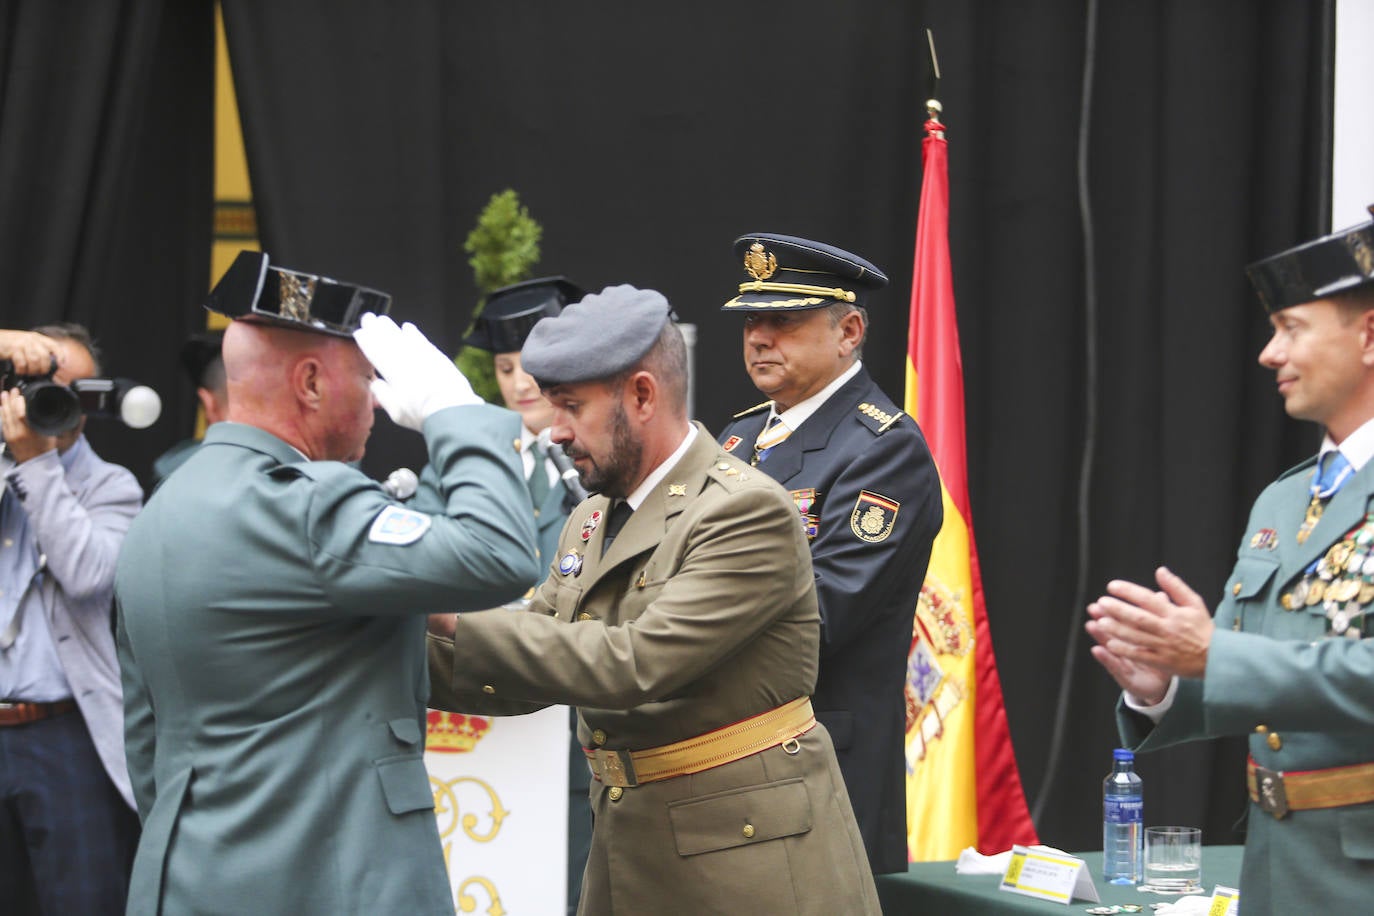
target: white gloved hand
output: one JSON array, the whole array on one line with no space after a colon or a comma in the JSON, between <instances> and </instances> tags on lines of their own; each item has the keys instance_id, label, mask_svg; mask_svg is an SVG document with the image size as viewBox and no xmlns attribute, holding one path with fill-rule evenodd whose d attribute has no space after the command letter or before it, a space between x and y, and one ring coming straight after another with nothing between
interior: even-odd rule
<instances>
[{"instance_id":1,"label":"white gloved hand","mask_svg":"<svg viewBox=\"0 0 1374 916\"><path fill-rule=\"evenodd\" d=\"M399 327L388 317L369 313L362 316L359 329L353 333L354 339L381 377L372 383L373 394L395 423L419 432L425 419L444 407L480 404L484 403L450 358L436 348L411 322Z\"/></svg>"}]
</instances>

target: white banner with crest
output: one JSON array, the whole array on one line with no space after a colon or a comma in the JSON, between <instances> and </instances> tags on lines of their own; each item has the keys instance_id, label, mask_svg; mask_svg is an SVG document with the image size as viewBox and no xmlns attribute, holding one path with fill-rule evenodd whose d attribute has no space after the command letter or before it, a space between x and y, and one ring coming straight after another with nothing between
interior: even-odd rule
<instances>
[{"instance_id":1,"label":"white banner with crest","mask_svg":"<svg viewBox=\"0 0 1374 916\"><path fill-rule=\"evenodd\" d=\"M491 916L552 916L566 911L566 888L569 721L568 707L556 706L522 717L482 717L430 710L425 759L435 797L435 809L457 913Z\"/></svg>"}]
</instances>

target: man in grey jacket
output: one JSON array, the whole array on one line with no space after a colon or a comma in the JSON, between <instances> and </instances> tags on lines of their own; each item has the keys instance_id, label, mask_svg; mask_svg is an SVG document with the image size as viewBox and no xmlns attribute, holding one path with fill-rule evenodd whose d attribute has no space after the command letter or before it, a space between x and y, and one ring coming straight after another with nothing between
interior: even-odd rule
<instances>
[{"instance_id":1,"label":"man in grey jacket","mask_svg":"<svg viewBox=\"0 0 1374 916\"><path fill-rule=\"evenodd\" d=\"M111 618L115 564L125 533L141 505L142 493L131 472L99 459L81 433L85 421L56 436L42 435L28 423L25 396L16 388L0 393L0 427L5 447L0 463L3 492L0 496L0 893L6 913L122 913L138 830L124 756L121 693ZM27 331L0 330L0 359L10 362L13 376L47 376L61 385L98 374L97 353L86 330L65 323Z\"/></svg>"}]
</instances>

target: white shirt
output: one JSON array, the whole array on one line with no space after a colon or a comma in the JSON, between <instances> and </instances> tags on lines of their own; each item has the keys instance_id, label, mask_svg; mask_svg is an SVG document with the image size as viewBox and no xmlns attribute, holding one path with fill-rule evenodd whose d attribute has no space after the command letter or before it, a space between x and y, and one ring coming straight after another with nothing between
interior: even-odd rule
<instances>
[{"instance_id":1,"label":"white shirt","mask_svg":"<svg viewBox=\"0 0 1374 916\"><path fill-rule=\"evenodd\" d=\"M672 468L686 453L697 434L697 428L689 423L684 434L684 439L673 453L655 468L633 492L624 500L630 505L631 509L637 511L648 495L667 475Z\"/></svg>"},{"instance_id":2,"label":"white shirt","mask_svg":"<svg viewBox=\"0 0 1374 916\"><path fill-rule=\"evenodd\" d=\"M817 393L778 414L775 406L770 409L769 423L774 416L779 417L787 428L794 432L830 398L836 391L857 374L862 366L862 360L856 360L853 364Z\"/></svg>"},{"instance_id":3,"label":"white shirt","mask_svg":"<svg viewBox=\"0 0 1374 916\"><path fill-rule=\"evenodd\" d=\"M530 477L533 471L536 458L536 447L537 435L522 424L521 433L520 452L523 464L523 470L526 480ZM554 485L559 480L559 476L556 468L551 461L546 458L544 463L550 486Z\"/></svg>"}]
</instances>

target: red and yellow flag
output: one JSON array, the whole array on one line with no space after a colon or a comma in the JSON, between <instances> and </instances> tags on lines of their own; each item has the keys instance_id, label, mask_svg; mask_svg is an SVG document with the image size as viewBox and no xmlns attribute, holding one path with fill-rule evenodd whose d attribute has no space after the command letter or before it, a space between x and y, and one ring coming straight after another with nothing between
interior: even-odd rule
<instances>
[{"instance_id":1,"label":"red and yellow flag","mask_svg":"<svg viewBox=\"0 0 1374 916\"><path fill-rule=\"evenodd\" d=\"M948 240L949 190L945 129L932 112L923 142L924 172L917 227L904 409L917 418L930 447L942 480L944 524L936 539L915 617L907 680L908 847L913 862L955 859L969 845L987 854L1038 841L1026 804L1013 751L990 637L968 498L963 379Z\"/></svg>"}]
</instances>

